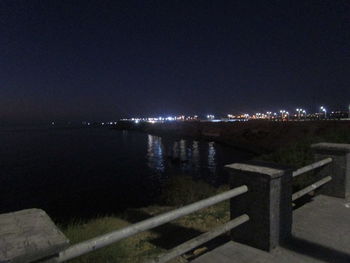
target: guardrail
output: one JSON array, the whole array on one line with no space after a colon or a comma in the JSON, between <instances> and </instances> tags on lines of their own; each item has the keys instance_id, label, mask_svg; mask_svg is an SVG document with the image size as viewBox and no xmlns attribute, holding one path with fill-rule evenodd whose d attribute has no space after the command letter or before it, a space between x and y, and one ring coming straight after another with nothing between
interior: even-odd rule
<instances>
[{"instance_id":1,"label":"guardrail","mask_svg":"<svg viewBox=\"0 0 350 263\"><path fill-rule=\"evenodd\" d=\"M298 191L292 195L292 201L294 201L316 189L327 183L332 180L332 177L330 176L328 176L324 178L303 189Z\"/></svg>"},{"instance_id":2,"label":"guardrail","mask_svg":"<svg viewBox=\"0 0 350 263\"><path fill-rule=\"evenodd\" d=\"M210 231L205 233L182 244L172 249L168 252L148 262L149 263L155 263L166 262L191 250L211 240L220 235L225 233L246 222L249 220L249 216L245 214L238 217L222 225L217 227Z\"/></svg>"},{"instance_id":3,"label":"guardrail","mask_svg":"<svg viewBox=\"0 0 350 263\"><path fill-rule=\"evenodd\" d=\"M333 159L329 157L311 164L298 169L294 171L293 170L292 176L295 177L305 173L313 170L317 168L319 168L328 164L332 162L333 160Z\"/></svg>"},{"instance_id":4,"label":"guardrail","mask_svg":"<svg viewBox=\"0 0 350 263\"><path fill-rule=\"evenodd\" d=\"M232 198L247 192L248 188L245 184L228 191L183 207L151 218L121 229L74 245L60 252L58 258L58 262L63 262L80 256L106 246L144 231L149 230L164 224L202 209ZM183 243L163 254L162 254L151 260L147 263L166 262L191 250L203 244L228 231L229 231L246 222L250 219L247 214L243 214L226 223ZM330 176L326 176L326 177L299 191L292 194L292 202L312 191L329 182L333 178ZM292 172L292 178L324 166L332 162L332 158L326 158L298 169Z\"/></svg>"},{"instance_id":5,"label":"guardrail","mask_svg":"<svg viewBox=\"0 0 350 263\"><path fill-rule=\"evenodd\" d=\"M118 241L139 233L159 226L174 220L202 209L232 198L247 192L249 188L245 185L244 185L214 196L191 204L175 210L167 212L124 228L74 245L60 252L58 258L58 262L63 262L77 257L95 250L109 245ZM223 233L232 229L249 220L248 215L244 214L230 221L224 225L204 234L181 245L175 248L168 253L160 257L156 262L164 262L184 253L190 250L189 247L193 248L210 240Z\"/></svg>"},{"instance_id":6,"label":"guardrail","mask_svg":"<svg viewBox=\"0 0 350 263\"><path fill-rule=\"evenodd\" d=\"M308 186L303 189L293 193L292 197L292 201L294 201L311 192L329 182L332 180L332 176L327 176ZM298 169L292 173L293 178L305 173L316 169L324 166L332 162L334 160L333 159L329 157L311 164Z\"/></svg>"}]
</instances>

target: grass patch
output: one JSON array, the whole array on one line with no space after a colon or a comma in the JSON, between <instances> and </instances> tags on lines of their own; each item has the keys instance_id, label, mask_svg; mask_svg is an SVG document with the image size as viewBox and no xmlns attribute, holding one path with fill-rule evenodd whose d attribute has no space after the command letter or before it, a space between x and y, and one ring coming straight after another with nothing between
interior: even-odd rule
<instances>
[{"instance_id":1,"label":"grass patch","mask_svg":"<svg viewBox=\"0 0 350 263\"><path fill-rule=\"evenodd\" d=\"M146 232L141 233L141 234L122 240L104 248L99 249L95 251L79 257L70 261L71 262L82 263L105 262L141 262L156 255L161 252L161 249L153 245L148 241L154 237L154 233ZM72 244L87 240L112 231L128 226L130 223L117 217L105 216L107 217L96 218L85 223L81 222L77 222L70 224L62 229L63 233L68 237Z\"/></svg>"},{"instance_id":2,"label":"grass patch","mask_svg":"<svg viewBox=\"0 0 350 263\"><path fill-rule=\"evenodd\" d=\"M215 227L229 220L229 201L225 201L176 220L164 225L146 232L141 233L75 259L69 262L83 263L101 262L143 262L156 256L165 251ZM160 206L156 205L144 208L127 210L124 214L117 216L106 216L87 221L88 222L77 221L61 228L63 232L70 240L72 244L93 238L106 233L120 229L129 225L165 212L173 210L180 206L214 195L220 192L228 190L227 186L215 188L201 181L196 181L188 177L181 176L170 180L168 185L167 202L172 203L172 206ZM183 258L178 258L171 262L183 262ZM190 186L190 188L186 187L180 188L185 185ZM176 195L171 198L171 194ZM204 189L203 193L200 189Z\"/></svg>"},{"instance_id":3,"label":"grass patch","mask_svg":"<svg viewBox=\"0 0 350 263\"><path fill-rule=\"evenodd\" d=\"M201 180L194 180L193 177L180 175L181 176L173 176L167 181L163 187L161 196L160 201L161 204L169 206L181 206L201 200L215 194L218 190L216 188Z\"/></svg>"}]
</instances>

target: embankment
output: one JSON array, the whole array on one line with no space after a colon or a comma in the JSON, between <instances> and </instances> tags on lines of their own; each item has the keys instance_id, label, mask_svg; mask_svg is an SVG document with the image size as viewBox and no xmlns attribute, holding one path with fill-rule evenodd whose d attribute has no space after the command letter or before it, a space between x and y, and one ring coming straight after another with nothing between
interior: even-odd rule
<instances>
[{"instance_id":1,"label":"embankment","mask_svg":"<svg viewBox=\"0 0 350 263\"><path fill-rule=\"evenodd\" d=\"M145 123L119 122L116 127L117 129L136 130L148 133L163 136L173 136L190 137L200 139L212 140L221 143L227 144L234 147L259 154L267 153L275 151L283 147L288 146L305 138L316 137L321 137L325 134L330 134L333 132L341 130L350 131L350 121L302 121L298 122L294 121L284 122L262 121L234 122L201 122L178 122L156 123Z\"/></svg>"}]
</instances>

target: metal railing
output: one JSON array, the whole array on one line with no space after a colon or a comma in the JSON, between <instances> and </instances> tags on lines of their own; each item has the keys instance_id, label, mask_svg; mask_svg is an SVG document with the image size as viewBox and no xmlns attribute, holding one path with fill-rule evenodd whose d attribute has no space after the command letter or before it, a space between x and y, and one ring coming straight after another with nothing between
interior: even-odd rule
<instances>
[{"instance_id":1,"label":"metal railing","mask_svg":"<svg viewBox=\"0 0 350 263\"><path fill-rule=\"evenodd\" d=\"M305 195L327 183L332 180L332 177L330 176L328 176L324 178L303 189L298 191L292 195L292 201L294 201Z\"/></svg>"},{"instance_id":2,"label":"metal railing","mask_svg":"<svg viewBox=\"0 0 350 263\"><path fill-rule=\"evenodd\" d=\"M302 174L310 171L323 166L332 162L332 158L326 158L324 159L311 164L298 169L297 170L293 172L293 177L295 177Z\"/></svg>"},{"instance_id":3,"label":"metal railing","mask_svg":"<svg viewBox=\"0 0 350 263\"><path fill-rule=\"evenodd\" d=\"M292 194L292 201L294 201L311 192L332 180L332 176L326 176L318 181ZM293 178L300 175L324 166L332 162L332 158L326 158L324 159L316 162L298 169L292 173Z\"/></svg>"},{"instance_id":4,"label":"metal railing","mask_svg":"<svg viewBox=\"0 0 350 263\"><path fill-rule=\"evenodd\" d=\"M238 217L222 225L218 226L212 230L181 244L178 246L148 262L149 263L163 263L175 258L213 239L219 236L248 221L250 217L245 214Z\"/></svg>"},{"instance_id":5,"label":"metal railing","mask_svg":"<svg viewBox=\"0 0 350 263\"><path fill-rule=\"evenodd\" d=\"M232 198L247 192L249 188L245 185L244 185L203 200L191 204L178 209L161 214L121 229L94 238L71 246L65 250L59 253L58 262L66 261L80 256L106 246L144 231L149 230L164 224L202 209ZM244 214L226 223L183 243L150 261L148 263L163 262L168 261L189 251L242 224L249 220L249 216ZM292 195L292 202L312 191L329 182L333 177L328 176L297 192ZM298 169L292 173L293 178L302 174L324 166L332 162L332 158L327 158Z\"/></svg>"},{"instance_id":6,"label":"metal railing","mask_svg":"<svg viewBox=\"0 0 350 263\"><path fill-rule=\"evenodd\" d=\"M172 211L167 212L162 214L142 221L119 230L102 235L94 238L71 246L65 250L59 253L58 262L66 261L106 246L144 231L149 230L164 224L202 209L232 198L247 192L249 188L245 185L244 185L225 192L191 204ZM166 254L158 258L156 262L164 262L182 254L201 244L206 242L227 231L228 231L249 220L248 216L244 214L213 230L203 234L171 250Z\"/></svg>"}]
</instances>

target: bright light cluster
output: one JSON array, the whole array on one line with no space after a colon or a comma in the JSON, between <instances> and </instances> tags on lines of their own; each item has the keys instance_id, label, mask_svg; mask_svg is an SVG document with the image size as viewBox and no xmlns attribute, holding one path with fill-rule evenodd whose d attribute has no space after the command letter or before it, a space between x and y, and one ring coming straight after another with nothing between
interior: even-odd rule
<instances>
[{"instance_id":1,"label":"bright light cluster","mask_svg":"<svg viewBox=\"0 0 350 263\"><path fill-rule=\"evenodd\" d=\"M122 119L120 120L125 121L132 121L136 123L143 122L153 123L157 123L177 121L193 120L197 120L198 118L198 116L197 115L191 116L179 115L181 116L176 116L158 117L140 118Z\"/></svg>"},{"instance_id":2,"label":"bright light cluster","mask_svg":"<svg viewBox=\"0 0 350 263\"><path fill-rule=\"evenodd\" d=\"M310 114L303 108L296 108L294 112L290 112L284 109L276 111L257 112L253 114L244 113L238 114L227 114L226 117L216 117L212 114L207 114L201 118L197 115L189 116L182 115L178 116L172 116L152 118L141 118L121 119L127 121L132 121L136 123L143 122L155 123L160 122L185 121L207 121L211 122L232 121L264 120L281 121L300 121L320 119L327 119L327 111L325 107L321 106L318 112ZM331 111L328 117L331 118L344 118L344 113L339 111ZM349 107L349 119L350 117L350 105Z\"/></svg>"}]
</instances>

